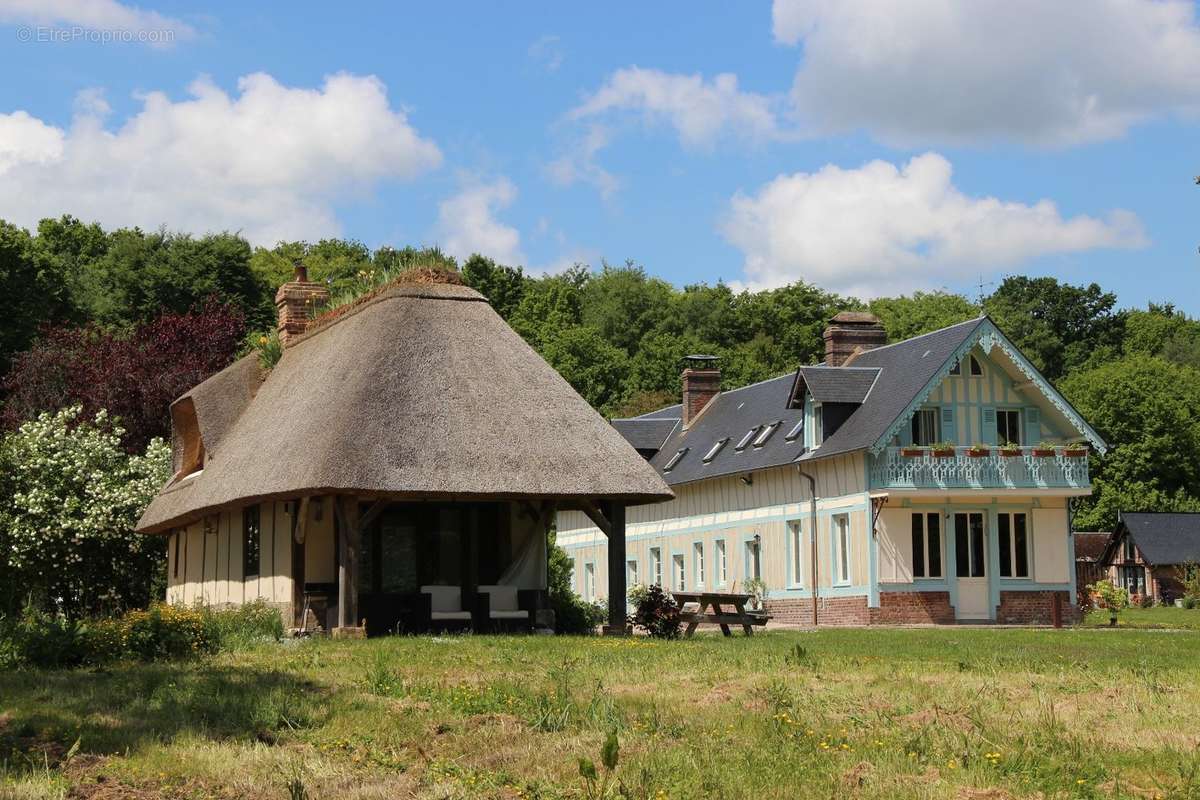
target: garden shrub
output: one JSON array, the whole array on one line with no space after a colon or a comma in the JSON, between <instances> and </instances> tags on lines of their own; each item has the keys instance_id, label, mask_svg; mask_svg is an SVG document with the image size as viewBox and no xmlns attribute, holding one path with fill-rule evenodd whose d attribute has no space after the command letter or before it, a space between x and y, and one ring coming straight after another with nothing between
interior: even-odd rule
<instances>
[{"instance_id":1,"label":"garden shrub","mask_svg":"<svg viewBox=\"0 0 1200 800\"><path fill-rule=\"evenodd\" d=\"M635 612L631 619L634 626L645 631L654 638L675 639L680 635L681 615L679 608L672 597L656 583L638 592L638 599Z\"/></svg>"},{"instance_id":2,"label":"garden shrub","mask_svg":"<svg viewBox=\"0 0 1200 800\"><path fill-rule=\"evenodd\" d=\"M589 602L573 592L565 592L550 594L550 604L555 614L555 626L557 634L584 635L594 633L595 629L607 619L607 609L604 604L597 602Z\"/></svg>"},{"instance_id":3,"label":"garden shrub","mask_svg":"<svg viewBox=\"0 0 1200 800\"><path fill-rule=\"evenodd\" d=\"M260 641L278 641L283 635L282 621L277 611L261 601L223 610L156 604L145 610L130 611L120 617L84 622L72 621L63 616L28 610L19 618L9 623L0 620L0 669L23 667L48 668L67 668L87 664L96 665L122 660L154 661L184 659L226 650L238 649Z\"/></svg>"}]
</instances>

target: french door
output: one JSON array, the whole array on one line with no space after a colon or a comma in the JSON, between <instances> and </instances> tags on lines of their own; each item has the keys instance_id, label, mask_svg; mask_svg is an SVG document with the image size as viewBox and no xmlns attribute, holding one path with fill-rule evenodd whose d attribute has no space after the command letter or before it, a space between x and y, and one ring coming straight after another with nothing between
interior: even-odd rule
<instances>
[{"instance_id":1,"label":"french door","mask_svg":"<svg viewBox=\"0 0 1200 800\"><path fill-rule=\"evenodd\" d=\"M985 620L991 618L990 599L987 570L987 533L984 512L956 512L954 517L957 593L957 618L972 620Z\"/></svg>"}]
</instances>

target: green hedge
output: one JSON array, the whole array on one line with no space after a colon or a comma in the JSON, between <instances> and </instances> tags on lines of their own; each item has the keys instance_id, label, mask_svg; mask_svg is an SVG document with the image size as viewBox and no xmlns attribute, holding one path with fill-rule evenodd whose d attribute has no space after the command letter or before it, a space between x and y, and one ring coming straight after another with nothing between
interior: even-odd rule
<instances>
[{"instance_id":1,"label":"green hedge","mask_svg":"<svg viewBox=\"0 0 1200 800\"><path fill-rule=\"evenodd\" d=\"M230 609L214 610L209 608L155 605L146 610L131 611L121 617L81 622L29 610L15 620L0 620L0 669L29 668L63 668L125 660L150 661L187 658L243 647L257 641L282 639L282 621L277 611L262 601Z\"/></svg>"}]
</instances>

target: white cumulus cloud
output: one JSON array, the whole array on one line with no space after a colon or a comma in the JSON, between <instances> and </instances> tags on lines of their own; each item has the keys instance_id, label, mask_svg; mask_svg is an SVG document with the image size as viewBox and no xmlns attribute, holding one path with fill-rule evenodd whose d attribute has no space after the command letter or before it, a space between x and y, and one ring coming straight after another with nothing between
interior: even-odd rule
<instances>
[{"instance_id":1,"label":"white cumulus cloud","mask_svg":"<svg viewBox=\"0 0 1200 800\"><path fill-rule=\"evenodd\" d=\"M1130 212L1114 211L1102 219L1084 215L1064 218L1053 202L1044 199L1032 205L964 194L952 184L952 165L939 154L926 152L901 167L877 159L855 170L829 165L816 172L780 175L753 194L736 194L719 228L726 239L744 253L744 285L755 288L776 287L800 279L831 289L867 297L939 286L942 281L972 278L980 271L1007 267L1042 256L1104 248L1133 248L1146 244L1140 221Z\"/></svg>"},{"instance_id":2,"label":"white cumulus cloud","mask_svg":"<svg viewBox=\"0 0 1200 800\"><path fill-rule=\"evenodd\" d=\"M863 129L881 141L902 146L924 146L937 142L972 144L1006 141L1043 146L1064 146L1119 137L1135 124L1170 113L1193 114L1200 106L1200 32L1191 0L909 0L900 6L890 0L773 0L773 31L778 42L803 45L803 57L791 91L796 111L812 131L830 133Z\"/></svg>"},{"instance_id":3,"label":"white cumulus cloud","mask_svg":"<svg viewBox=\"0 0 1200 800\"><path fill-rule=\"evenodd\" d=\"M626 113L649 124L666 124L674 129L685 146L702 148L711 146L719 137L727 135L754 140L767 140L780 136L781 132L774 106L777 102L768 96L740 90L736 75L722 72L708 82L700 75L682 75L633 66L616 70L600 88L569 112L568 119L581 120Z\"/></svg>"},{"instance_id":4,"label":"white cumulus cloud","mask_svg":"<svg viewBox=\"0 0 1200 800\"><path fill-rule=\"evenodd\" d=\"M510 206L517 198L517 188L508 178L502 176L490 181L471 181L458 192L440 203L436 234L439 246L450 255L463 260L477 253L507 265L521 265L526 262L520 246L520 234L517 229L498 220L496 214Z\"/></svg>"},{"instance_id":5,"label":"white cumulus cloud","mask_svg":"<svg viewBox=\"0 0 1200 800\"><path fill-rule=\"evenodd\" d=\"M67 129L59 129L20 111L0 115L0 217L31 227L42 217L70 214L110 226L170 227L195 232L239 230L254 243L270 245L281 239L312 239L340 234L334 204L340 199L368 192L382 181L410 179L441 164L439 147L416 132L403 111L390 108L384 86L377 78L339 74L327 77L319 89L285 87L267 74L257 73L240 78L235 96L203 78L190 85L190 98L176 101L158 91L143 96L141 110L116 127L106 125L107 105L95 91L82 93L76 104L76 115Z\"/></svg>"},{"instance_id":6,"label":"white cumulus cloud","mask_svg":"<svg viewBox=\"0 0 1200 800\"><path fill-rule=\"evenodd\" d=\"M0 0L0 22L21 23L36 25L77 26L99 31L124 31L136 33L161 33L170 31L174 39L186 39L195 35L195 29L178 19L111 0ZM169 44L171 40L164 38L153 38L146 41L156 44Z\"/></svg>"}]
</instances>

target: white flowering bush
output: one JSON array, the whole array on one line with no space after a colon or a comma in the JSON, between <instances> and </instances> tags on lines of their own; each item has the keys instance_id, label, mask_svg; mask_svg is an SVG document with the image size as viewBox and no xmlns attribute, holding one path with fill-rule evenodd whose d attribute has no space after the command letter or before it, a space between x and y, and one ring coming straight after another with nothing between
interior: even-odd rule
<instances>
[{"instance_id":1,"label":"white flowering bush","mask_svg":"<svg viewBox=\"0 0 1200 800\"><path fill-rule=\"evenodd\" d=\"M60 611L73 618L146 605L151 598L151 584L164 562L163 540L133 533L133 528L146 506L170 475L170 447L160 439L151 440L144 455L129 455L121 449L122 430L102 410L92 419L84 418L78 405L53 414L43 413L0 440L0 608L11 611L29 601L42 608Z\"/></svg>"}]
</instances>

